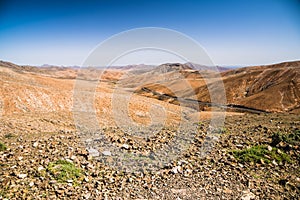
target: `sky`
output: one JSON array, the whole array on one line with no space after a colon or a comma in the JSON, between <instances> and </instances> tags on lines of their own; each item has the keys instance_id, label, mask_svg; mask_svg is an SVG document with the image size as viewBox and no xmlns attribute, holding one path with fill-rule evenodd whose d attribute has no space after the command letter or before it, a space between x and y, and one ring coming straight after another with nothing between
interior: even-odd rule
<instances>
[{"instance_id":1,"label":"sky","mask_svg":"<svg viewBox=\"0 0 300 200\"><path fill-rule=\"evenodd\" d=\"M37 0L0 0L0 59L23 65L41 65L46 64L72 66L81 65L93 50L102 42L114 35L132 29L146 27L159 27L174 30L186 35L200 44L210 57L214 64L225 66L238 66L268 64L296 60L300 60L300 0L229 0L225 1L217 0L117 0L80 1L78 0L66 1L47 0L43 1ZM139 64L145 62L145 64L153 64L161 62L178 62L177 56L168 55L146 51L158 60L150 61L146 54L137 53L136 56L130 55L118 63L122 64Z\"/></svg>"}]
</instances>

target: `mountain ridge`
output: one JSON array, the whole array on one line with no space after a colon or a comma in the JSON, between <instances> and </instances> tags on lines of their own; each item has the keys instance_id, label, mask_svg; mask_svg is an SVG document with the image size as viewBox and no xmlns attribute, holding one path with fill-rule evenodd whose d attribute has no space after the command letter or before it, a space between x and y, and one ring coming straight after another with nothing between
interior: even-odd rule
<instances>
[{"instance_id":1,"label":"mountain ridge","mask_svg":"<svg viewBox=\"0 0 300 200\"><path fill-rule=\"evenodd\" d=\"M16 111L26 104L28 108L23 111L35 110L33 105L27 105L26 100L34 97L31 102L39 101L41 105L51 99L51 104L45 106L49 110L52 104L55 109L65 108L70 111L71 101L71 91L75 82L79 72L83 80L98 81L105 81L115 87L120 87L144 96L159 99L157 96L142 90L143 87L160 94L172 96L179 94L180 98L193 99L194 94L197 101L207 103L211 102L210 92L218 93L218 81L222 81L224 85L226 94L226 99L220 95L220 102L226 100L226 105L232 105L245 107L260 110L267 112L300 112L300 61L284 62L276 64L247 67L219 72L202 67L202 70L198 70L194 67L188 64L174 63L168 63L147 69L145 65L139 67L134 65L123 69L104 69L92 68L76 69L57 67L47 67L41 68L29 66L21 66L8 62L0 61L1 88L2 98L7 108L12 109L12 113ZM165 99L163 101L179 104L171 99ZM36 84L43 87L36 88ZM13 87L14 92L9 92ZM202 110L207 108L200 106ZM188 87L183 86L188 83ZM58 102L54 99L60 99ZM61 93L66 90L65 94Z\"/></svg>"}]
</instances>

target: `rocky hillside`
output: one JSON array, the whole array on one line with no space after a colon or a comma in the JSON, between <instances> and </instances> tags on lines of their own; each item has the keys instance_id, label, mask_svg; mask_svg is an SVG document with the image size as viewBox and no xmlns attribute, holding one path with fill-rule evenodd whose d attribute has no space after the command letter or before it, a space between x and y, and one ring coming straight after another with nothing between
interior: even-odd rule
<instances>
[{"instance_id":1,"label":"rocky hillside","mask_svg":"<svg viewBox=\"0 0 300 200\"><path fill-rule=\"evenodd\" d=\"M145 66L135 68L123 69L116 69L114 68L107 70L96 68L85 68L83 71L77 68L57 67L52 66L39 68L28 66L19 66L11 63L0 61L1 104L4 109L3 112L20 112L34 111L44 109L47 111L62 111L71 109L72 101L72 90L77 76L84 80L96 81L100 78L103 81L113 84L119 88L126 88L144 96L151 97L176 104L180 104L175 98L192 99L199 101L200 109L205 109L210 106L211 98L210 92L216 94L217 102L228 106L238 107L269 112L289 112L300 113L300 61L282 63L278 64L263 66L248 67L229 70L220 73L208 67L202 67L200 71L192 64L167 63L156 67L151 66L148 70ZM220 89L219 84L222 79L227 97L222 96L218 96Z\"/></svg>"},{"instance_id":2,"label":"rocky hillside","mask_svg":"<svg viewBox=\"0 0 300 200\"><path fill-rule=\"evenodd\" d=\"M237 104L273 112L299 112L300 106L300 60L295 62L289 62L272 65L243 68L223 73L225 88L226 86L227 98L229 103Z\"/></svg>"},{"instance_id":3,"label":"rocky hillside","mask_svg":"<svg viewBox=\"0 0 300 200\"><path fill-rule=\"evenodd\" d=\"M290 113L272 113L256 115L243 113L227 112L225 121L222 127L212 127L211 117L221 118L220 112L198 111L190 108L178 106L174 96L178 95L183 98L191 98L191 94L197 92L196 97L201 100L209 101L206 84L214 86L219 74L212 70L201 71L178 64L168 64L163 67L168 69L162 73L161 68L147 70L138 68L138 72L117 69L105 70L89 68L78 71L78 69L49 67L37 68L0 62L0 199L168 199L240 199L244 200L261 199L300 199L299 157L300 153L300 126L299 115ZM268 66L241 69L225 72L219 77L224 81L227 94L232 103L263 94L268 92L283 91L290 95L289 91L298 94L298 65L292 62L290 67ZM77 104L83 121L75 120L77 113L72 113L75 92L85 101L92 97L92 111L88 110L85 104ZM85 129L84 125L97 125L92 113L97 113L96 117L100 125L97 129ZM295 90L283 90L290 87L292 81ZM150 130L141 128L151 123ZM275 82L269 86L264 86L268 81ZM124 127L115 122L126 122ZM134 122L129 125L126 116ZM178 122L189 122L184 126ZM282 102L287 102L284 94ZM253 105L265 104L262 97L260 104ZM268 109L274 108L268 103ZM157 125L164 123L161 129ZM101 74L101 80L96 82ZM266 82L262 77L268 77Z\"/></svg>"},{"instance_id":4,"label":"rocky hillside","mask_svg":"<svg viewBox=\"0 0 300 200\"><path fill-rule=\"evenodd\" d=\"M291 112L300 113L300 64L299 60L294 62L289 62L272 65L264 66L247 67L226 71L221 73L220 79L215 71L200 71L188 69L181 67L179 71L180 78L172 78L173 77L172 71L164 75L166 81L159 82L149 81L137 90L138 93L149 97L158 98L162 98L159 94L169 96L168 101L175 95L174 91L180 94L182 98L190 99L194 94L199 102L211 102L210 95L208 88L209 87L211 92L218 93L220 80L224 81L223 82L226 94L225 104L240 107L271 112ZM187 87L182 83L188 81L190 87ZM147 92L144 88L148 88Z\"/></svg>"},{"instance_id":5,"label":"rocky hillside","mask_svg":"<svg viewBox=\"0 0 300 200\"><path fill-rule=\"evenodd\" d=\"M31 71L29 72L21 67L17 66L13 68L9 67L4 67L0 66L0 90L1 96L0 100L2 103L3 110L3 114L7 114L16 113L42 111L47 112L67 110L71 110L72 100L71 98L72 94L73 80L58 79L46 76L42 76Z\"/></svg>"},{"instance_id":6,"label":"rocky hillside","mask_svg":"<svg viewBox=\"0 0 300 200\"><path fill-rule=\"evenodd\" d=\"M31 112L71 112L73 101L73 91L77 75L80 75L82 81L98 81L99 77L103 82L108 82L112 83L117 80L122 76L123 72L119 70L112 69L106 70L96 68L87 68L82 70L66 67L43 67L21 66L8 62L0 61L0 102L2 114L22 113Z\"/></svg>"}]
</instances>

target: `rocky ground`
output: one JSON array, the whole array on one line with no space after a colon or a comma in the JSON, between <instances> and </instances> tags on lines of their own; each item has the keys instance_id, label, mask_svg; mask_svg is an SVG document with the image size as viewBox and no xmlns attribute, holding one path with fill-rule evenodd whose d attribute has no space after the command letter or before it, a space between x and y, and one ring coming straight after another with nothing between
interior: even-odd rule
<instances>
[{"instance_id":1,"label":"rocky ground","mask_svg":"<svg viewBox=\"0 0 300 200\"><path fill-rule=\"evenodd\" d=\"M63 115L54 121L54 116L48 118L42 115L31 121L30 126L21 125L23 120L11 122L1 119L0 146L0 199L245 199L300 199L300 184L299 157L300 153L299 138L300 119L299 115L277 114L246 114L244 115L227 117L224 125L214 137L218 138L211 152L203 157L203 146L207 139L206 134L209 127L209 121L202 121L198 123L195 137L188 149L169 163L155 170L126 172L99 161L94 157L90 155L79 134L71 123L65 121ZM119 136L111 137L113 131L120 133L111 126L104 131L113 144L120 145L123 151L130 153L140 150L154 151L160 143L169 143L172 139L172 127L167 127L163 133L154 136L142 144L146 146L136 147L136 142L127 134ZM38 124L38 118L43 118L43 122L51 125L45 132ZM264 149L262 156L251 151L256 147ZM251 155L247 158L243 152L248 149ZM111 152L101 152L109 157ZM164 133L169 133L168 137Z\"/></svg>"}]
</instances>

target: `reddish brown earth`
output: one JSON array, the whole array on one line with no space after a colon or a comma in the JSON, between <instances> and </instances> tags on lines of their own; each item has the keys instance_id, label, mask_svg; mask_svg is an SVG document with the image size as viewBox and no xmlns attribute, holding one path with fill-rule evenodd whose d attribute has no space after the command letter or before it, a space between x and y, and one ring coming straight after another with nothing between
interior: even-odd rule
<instances>
[{"instance_id":1,"label":"reddish brown earth","mask_svg":"<svg viewBox=\"0 0 300 200\"><path fill-rule=\"evenodd\" d=\"M299 133L300 125L299 110L299 82L300 62L291 62L272 65L236 69L218 73L205 67L200 71L188 65L178 64L167 64L156 67L138 66L128 66L124 68L111 68L107 70L99 68L87 68L82 70L78 68L21 66L1 61L0 66L0 143L7 148L0 147L0 199L245 199L299 199L300 195L299 157L300 153ZM189 147L164 166L153 171L127 172L98 161L88 150L86 139L99 142L99 138L92 138L103 133L114 146L129 154L156 152L165 145L171 143L174 138L187 133L178 131L178 125L183 121L188 121L197 128L187 134L194 134ZM272 160L269 164L261 160L257 163L240 161L233 156L233 150L247 149L257 145L263 145L281 155L283 152L290 158L290 162ZM176 96L186 99L194 99L210 104L210 96L206 86L220 95L216 80L224 81L226 97L219 95L217 101L223 105L233 104L272 113L249 114L247 110L231 109L224 113L220 107L211 112L209 104L200 105L200 111L191 108L195 103L185 105ZM146 138L137 137L134 131L123 131L117 124L118 120L124 121L121 108L124 104L130 120L143 125L165 122L163 130ZM77 106L80 110L79 114L86 123L95 123L89 115L96 112L97 124L101 127L94 135L82 135L81 130L76 123L76 112L72 112L78 99L87 101L92 98L91 108L87 105ZM50 165L62 159L71 163L81 171L79 177L61 181L51 169ZM217 130L220 135L212 134L211 117L220 118L226 114L225 123ZM294 137L290 140L283 140L277 143L273 136L277 133ZM203 156L203 147L212 145L213 149ZM124 97L128 97L128 104L123 102ZM96 151L104 153L100 148Z\"/></svg>"},{"instance_id":2,"label":"reddish brown earth","mask_svg":"<svg viewBox=\"0 0 300 200\"><path fill-rule=\"evenodd\" d=\"M288 62L265 66L260 66L247 68L243 68L231 71L225 72L222 74L227 93L227 97L229 103L232 103L273 112L295 112L299 113L300 105L300 60L295 62Z\"/></svg>"},{"instance_id":3,"label":"reddish brown earth","mask_svg":"<svg viewBox=\"0 0 300 200\"><path fill-rule=\"evenodd\" d=\"M288 112L299 113L300 109L300 61L293 62L287 62L273 65L249 67L226 71L221 73L221 77L218 79L218 73L211 71L204 71L199 72L192 69L186 69L189 66L181 67L179 74L185 79L173 79L171 78L164 82L154 84L150 83L143 86L152 91L150 92L146 92L139 89L138 92L146 96L157 98L157 96L153 95L153 92L174 96L174 92L180 93L185 98L190 98L195 94L197 100L204 102L211 102L210 92L213 92L218 93L219 86L218 84L221 79L224 85L226 96L219 97L214 102L222 102L225 104L232 104L265 111L270 112ZM172 77L174 72L170 71L164 77ZM186 84L182 83L187 80L189 82L190 88L186 88ZM171 64L170 68L175 68ZM209 85L210 91L208 89L207 84ZM193 88L194 92L190 89Z\"/></svg>"}]
</instances>

